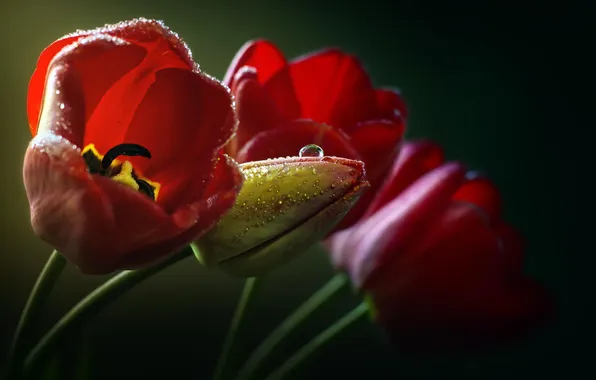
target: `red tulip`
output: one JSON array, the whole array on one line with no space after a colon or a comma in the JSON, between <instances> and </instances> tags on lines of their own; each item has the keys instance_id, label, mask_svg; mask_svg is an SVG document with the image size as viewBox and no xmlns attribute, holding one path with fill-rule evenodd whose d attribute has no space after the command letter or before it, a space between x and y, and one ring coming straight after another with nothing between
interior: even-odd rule
<instances>
[{"instance_id":1,"label":"red tulip","mask_svg":"<svg viewBox=\"0 0 596 380\"><path fill-rule=\"evenodd\" d=\"M239 122L238 132L227 151L239 162L244 162L296 155L304 145L316 144L322 147L326 155L341 157L364 161L371 187L343 221L341 226L348 226L361 215L398 151L404 131L404 122L407 116L406 107L399 93L393 90L374 88L368 75L357 58L336 49L328 49L297 58L288 62L283 55L272 43L265 41L250 41L241 48L228 69L224 81L235 95Z\"/></svg>"},{"instance_id":2,"label":"red tulip","mask_svg":"<svg viewBox=\"0 0 596 380\"><path fill-rule=\"evenodd\" d=\"M547 315L551 304L545 291L522 273L523 244L519 235L501 219L499 194L492 183L483 177L470 176L459 163L444 163L441 148L431 143L406 143L381 190L361 221L353 227L332 236L328 242L335 264L348 272L355 286L371 299L376 320L388 330L399 346L411 349L471 348L510 339L528 331Z\"/></svg>"},{"instance_id":3,"label":"red tulip","mask_svg":"<svg viewBox=\"0 0 596 380\"><path fill-rule=\"evenodd\" d=\"M147 266L184 246L210 228L233 204L242 182L242 177L235 163L219 152L234 133L236 122L231 94L225 86L201 72L192 59L190 51L180 38L157 20L136 19L88 31L80 31L57 40L42 52L30 82L27 102L29 123L33 138L26 152L24 164L24 182L30 205L32 226L36 234L57 249L85 273L100 274L119 269Z\"/></svg>"}]
</instances>

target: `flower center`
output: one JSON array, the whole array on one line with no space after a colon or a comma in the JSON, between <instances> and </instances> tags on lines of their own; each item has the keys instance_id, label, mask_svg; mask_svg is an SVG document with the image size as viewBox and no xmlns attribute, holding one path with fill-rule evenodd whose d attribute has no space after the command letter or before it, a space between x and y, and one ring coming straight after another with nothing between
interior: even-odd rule
<instances>
[{"instance_id":1,"label":"flower center","mask_svg":"<svg viewBox=\"0 0 596 380\"><path fill-rule=\"evenodd\" d=\"M152 158L148 149L140 145L127 143L114 146L103 155L99 153L93 144L89 144L83 149L82 156L86 163L90 173L107 177L118 182L128 186L150 197L152 199L156 201L161 184L152 181L139 175L134 169L132 163L128 161L121 162L115 158L122 156L139 156L147 158Z\"/></svg>"}]
</instances>

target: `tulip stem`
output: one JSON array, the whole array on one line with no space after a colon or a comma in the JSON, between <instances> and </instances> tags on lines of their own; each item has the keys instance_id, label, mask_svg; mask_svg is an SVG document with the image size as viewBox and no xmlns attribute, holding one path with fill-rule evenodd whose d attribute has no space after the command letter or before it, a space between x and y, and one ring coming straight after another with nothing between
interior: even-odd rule
<instances>
[{"instance_id":1,"label":"tulip stem","mask_svg":"<svg viewBox=\"0 0 596 380\"><path fill-rule=\"evenodd\" d=\"M340 291L344 286L348 284L348 279L344 274L340 273L333 277L324 285L287 317L282 321L280 325L271 332L259 345L252 353L238 373L234 380L247 380L253 377L254 373L260 365L275 348L281 342L305 320L309 316L319 307Z\"/></svg>"},{"instance_id":2,"label":"tulip stem","mask_svg":"<svg viewBox=\"0 0 596 380\"><path fill-rule=\"evenodd\" d=\"M14 335L8 357L6 379L19 378L21 370L21 361L23 354L23 346L32 327L35 323L45 302L58 280L62 272L66 265L66 260L58 251L54 250L50 256L38 277L31 292L23 310Z\"/></svg>"},{"instance_id":3,"label":"tulip stem","mask_svg":"<svg viewBox=\"0 0 596 380\"><path fill-rule=\"evenodd\" d=\"M280 380L286 378L286 376L307 359L322 346L364 316L368 314L369 308L367 302L363 302L343 316L333 324L319 334L300 349L280 366L264 379L267 380Z\"/></svg>"},{"instance_id":4,"label":"tulip stem","mask_svg":"<svg viewBox=\"0 0 596 380\"><path fill-rule=\"evenodd\" d=\"M245 314L246 309L254 295L254 291L257 278L253 277L245 280L244 286L240 298L233 316L231 324L226 337L224 343L221 353L216 366L213 379L216 380L222 380L225 372L228 359L235 343L237 334Z\"/></svg>"},{"instance_id":5,"label":"tulip stem","mask_svg":"<svg viewBox=\"0 0 596 380\"><path fill-rule=\"evenodd\" d=\"M68 333L75 331L83 326L106 306L140 283L157 273L183 259L192 255L192 250L189 248L173 255L164 261L146 269L138 270L130 270L124 271L112 278L89 294L75 306L61 319L54 326L39 342L32 350L26 358L24 366L25 374L29 374L34 369L35 365L52 353L60 342L65 338Z\"/></svg>"}]
</instances>

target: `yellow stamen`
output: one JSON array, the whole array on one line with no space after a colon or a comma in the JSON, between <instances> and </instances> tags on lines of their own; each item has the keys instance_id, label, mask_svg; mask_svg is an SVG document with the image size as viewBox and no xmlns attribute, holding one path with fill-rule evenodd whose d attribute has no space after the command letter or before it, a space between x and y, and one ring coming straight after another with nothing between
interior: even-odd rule
<instances>
[{"instance_id":1,"label":"yellow stamen","mask_svg":"<svg viewBox=\"0 0 596 380\"><path fill-rule=\"evenodd\" d=\"M124 161L124 162L121 166L120 172L116 175L110 178L115 181L131 187L135 189L135 190L139 190L139 186L133 177L132 172L133 168L132 164L128 161Z\"/></svg>"},{"instance_id":2,"label":"yellow stamen","mask_svg":"<svg viewBox=\"0 0 596 380\"><path fill-rule=\"evenodd\" d=\"M129 161L122 162L115 158L109 168L116 168L120 167L119 173L113 176L106 175L115 181L130 187L138 191L140 187L138 181L139 180L144 181L152 187L154 199L157 200L159 192L161 186L160 183L152 181L139 175L134 170L132 163ZM97 150L94 144L88 144L82 151L82 155L86 158L87 164L91 171L101 169L101 162L104 156ZM93 163L87 159L91 154ZM95 169L92 165L97 166Z\"/></svg>"}]
</instances>

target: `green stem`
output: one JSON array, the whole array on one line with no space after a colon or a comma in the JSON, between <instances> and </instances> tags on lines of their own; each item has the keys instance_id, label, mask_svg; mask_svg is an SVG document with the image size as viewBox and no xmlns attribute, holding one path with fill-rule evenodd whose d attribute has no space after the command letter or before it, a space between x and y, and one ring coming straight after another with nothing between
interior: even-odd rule
<instances>
[{"instance_id":1,"label":"green stem","mask_svg":"<svg viewBox=\"0 0 596 380\"><path fill-rule=\"evenodd\" d=\"M38 277L26 303L15 332L8 357L7 370L6 379L18 378L21 371L21 361L23 354L23 347L31 328L35 323L46 300L57 282L59 277L66 265L66 260L58 251L54 250L45 265Z\"/></svg>"},{"instance_id":2,"label":"green stem","mask_svg":"<svg viewBox=\"0 0 596 380\"><path fill-rule=\"evenodd\" d=\"M300 364L310 356L318 349L333 338L335 337L362 317L368 315L368 303L364 302L349 312L332 325L330 326L305 345L279 367L264 379L267 380L280 380L284 378Z\"/></svg>"},{"instance_id":3,"label":"green stem","mask_svg":"<svg viewBox=\"0 0 596 380\"><path fill-rule=\"evenodd\" d=\"M349 284L346 276L340 273L333 277L283 321L276 329L271 332L253 352L236 376L234 380L246 380L251 378L260 365L281 341L294 330L310 315L320 306L327 301L346 285Z\"/></svg>"},{"instance_id":4,"label":"green stem","mask_svg":"<svg viewBox=\"0 0 596 380\"><path fill-rule=\"evenodd\" d=\"M70 332L75 331L84 325L106 306L135 286L153 275L187 257L191 255L193 251L189 248L183 250L160 263L146 269L124 271L112 278L89 294L67 313L39 342L28 355L24 365L25 373L28 374L34 369L35 365L52 353L65 336Z\"/></svg>"},{"instance_id":5,"label":"green stem","mask_svg":"<svg viewBox=\"0 0 596 380\"><path fill-rule=\"evenodd\" d=\"M223 379L224 374L228 360L230 354L234 345L239 328L245 314L247 307L254 295L254 290L257 279L253 277L254 278L247 278L244 285L240 298L233 316L232 321L223 345L222 351L218 360L214 374L214 380L219 380Z\"/></svg>"}]
</instances>

